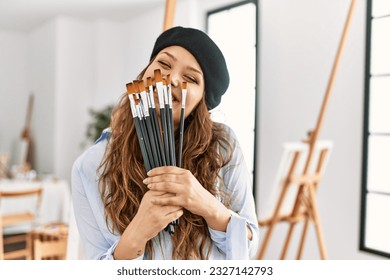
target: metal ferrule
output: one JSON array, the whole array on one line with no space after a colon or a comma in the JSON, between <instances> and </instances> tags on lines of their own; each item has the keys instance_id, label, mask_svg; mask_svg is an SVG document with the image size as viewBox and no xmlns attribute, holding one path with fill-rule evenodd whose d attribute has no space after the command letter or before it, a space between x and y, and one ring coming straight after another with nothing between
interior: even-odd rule
<instances>
[{"instance_id":1,"label":"metal ferrule","mask_svg":"<svg viewBox=\"0 0 390 280\"><path fill-rule=\"evenodd\" d=\"M188 90L184 89L182 91L182 108L185 108L186 100L187 91Z\"/></svg>"},{"instance_id":2,"label":"metal ferrule","mask_svg":"<svg viewBox=\"0 0 390 280\"><path fill-rule=\"evenodd\" d=\"M157 82L156 85L158 95L159 103L160 108L163 108L164 106L164 98L163 83L161 82Z\"/></svg>"},{"instance_id":3,"label":"metal ferrule","mask_svg":"<svg viewBox=\"0 0 390 280\"><path fill-rule=\"evenodd\" d=\"M172 108L172 95L171 84L170 84L168 85L167 86L167 90L168 100L169 108L173 109Z\"/></svg>"},{"instance_id":4,"label":"metal ferrule","mask_svg":"<svg viewBox=\"0 0 390 280\"><path fill-rule=\"evenodd\" d=\"M130 101L130 105L132 113L133 118L137 117L137 112L135 103L134 98L132 94L128 94L129 99Z\"/></svg>"},{"instance_id":5,"label":"metal ferrule","mask_svg":"<svg viewBox=\"0 0 390 280\"><path fill-rule=\"evenodd\" d=\"M164 100L164 104L166 105L170 104L168 103L168 99L167 86L166 85L163 85Z\"/></svg>"},{"instance_id":6,"label":"metal ferrule","mask_svg":"<svg viewBox=\"0 0 390 280\"><path fill-rule=\"evenodd\" d=\"M143 119L143 111L141 107L141 104L137 104L139 105L136 105L137 112L137 116L141 119Z\"/></svg>"},{"instance_id":7,"label":"metal ferrule","mask_svg":"<svg viewBox=\"0 0 390 280\"><path fill-rule=\"evenodd\" d=\"M154 91L153 86L149 86L149 99L151 107L151 108L155 108L154 93Z\"/></svg>"},{"instance_id":8,"label":"metal ferrule","mask_svg":"<svg viewBox=\"0 0 390 280\"><path fill-rule=\"evenodd\" d=\"M148 99L146 91L143 91L139 94L141 95L142 105L143 112L145 117L148 117L149 115L149 110Z\"/></svg>"}]
</instances>

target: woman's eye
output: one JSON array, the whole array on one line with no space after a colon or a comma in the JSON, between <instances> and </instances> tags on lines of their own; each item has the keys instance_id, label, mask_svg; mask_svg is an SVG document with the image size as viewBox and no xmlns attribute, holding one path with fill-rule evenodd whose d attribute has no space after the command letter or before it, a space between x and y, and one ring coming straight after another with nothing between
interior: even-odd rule
<instances>
[{"instance_id":1,"label":"woman's eye","mask_svg":"<svg viewBox=\"0 0 390 280\"><path fill-rule=\"evenodd\" d=\"M158 62L162 67L167 69L172 67L170 65L170 64L164 61L159 60Z\"/></svg>"},{"instance_id":2,"label":"woman's eye","mask_svg":"<svg viewBox=\"0 0 390 280\"><path fill-rule=\"evenodd\" d=\"M185 76L185 79L190 82L197 84L199 83L197 81L194 77L190 76Z\"/></svg>"}]
</instances>

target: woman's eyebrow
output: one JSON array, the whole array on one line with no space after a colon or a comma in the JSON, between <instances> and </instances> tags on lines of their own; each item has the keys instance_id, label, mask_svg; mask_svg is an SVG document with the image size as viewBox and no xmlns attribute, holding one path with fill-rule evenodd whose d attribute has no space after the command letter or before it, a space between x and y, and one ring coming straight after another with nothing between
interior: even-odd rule
<instances>
[{"instance_id":1,"label":"woman's eyebrow","mask_svg":"<svg viewBox=\"0 0 390 280\"><path fill-rule=\"evenodd\" d=\"M177 61L177 58L171 54L167 52L162 52L162 54L166 54L167 55L175 61Z\"/></svg>"},{"instance_id":2,"label":"woman's eyebrow","mask_svg":"<svg viewBox=\"0 0 390 280\"><path fill-rule=\"evenodd\" d=\"M191 66L187 66L187 69L191 70L197 73L198 73L203 76L203 75L202 71L199 70ZM165 51L165 52L160 53L163 54L164 54L168 56L175 61L177 61L177 58L173 55L170 53Z\"/></svg>"},{"instance_id":3,"label":"woman's eyebrow","mask_svg":"<svg viewBox=\"0 0 390 280\"><path fill-rule=\"evenodd\" d=\"M187 67L188 69L200 74L202 77L203 75L203 73L199 70L193 67L189 66Z\"/></svg>"}]
</instances>

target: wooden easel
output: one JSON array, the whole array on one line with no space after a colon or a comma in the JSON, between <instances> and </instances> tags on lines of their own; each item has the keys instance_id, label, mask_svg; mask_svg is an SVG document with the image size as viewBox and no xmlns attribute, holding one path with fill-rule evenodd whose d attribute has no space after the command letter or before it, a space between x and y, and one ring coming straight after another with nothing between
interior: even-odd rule
<instances>
[{"instance_id":1,"label":"wooden easel","mask_svg":"<svg viewBox=\"0 0 390 280\"><path fill-rule=\"evenodd\" d=\"M287 176L282 185L280 195L274 211L270 218L263 221L259 221L259 226L268 227L260 248L257 259L263 259L273 231L276 224L283 222L289 223L289 228L281 255L279 259L284 259L288 249L295 226L298 222L305 221L296 259L301 258L308 228L310 222L314 223L320 251L321 259L327 259L327 255L319 216L316 196L316 192L323 166L323 162L322 158L326 156L326 151L320 156L317 163L313 163L313 157L321 127L323 123L325 112L328 105L341 55L349 28L351 19L354 9L356 0L351 0L348 13L338 48L322 105L317 121L316 126L308 135L308 139L304 141L309 147L308 154L301 175L296 175L295 172L297 162L301 153L294 154ZM280 215L280 210L282 206L287 192L290 185L298 183L298 190L291 213L287 215ZM310 172L311 168L316 165L316 172Z\"/></svg>"},{"instance_id":2,"label":"wooden easel","mask_svg":"<svg viewBox=\"0 0 390 280\"><path fill-rule=\"evenodd\" d=\"M34 99L34 95L30 94L29 96L25 124L20 137L21 137L20 141L24 147L26 148L21 151L22 162L19 162L23 165L23 170L26 171L30 170L32 168L33 160L32 141L31 128L30 130L32 115Z\"/></svg>"},{"instance_id":3,"label":"wooden easel","mask_svg":"<svg viewBox=\"0 0 390 280\"><path fill-rule=\"evenodd\" d=\"M164 31L172 27L173 27L174 19L175 12L176 0L166 0L165 9L165 14L164 18L163 31Z\"/></svg>"}]
</instances>

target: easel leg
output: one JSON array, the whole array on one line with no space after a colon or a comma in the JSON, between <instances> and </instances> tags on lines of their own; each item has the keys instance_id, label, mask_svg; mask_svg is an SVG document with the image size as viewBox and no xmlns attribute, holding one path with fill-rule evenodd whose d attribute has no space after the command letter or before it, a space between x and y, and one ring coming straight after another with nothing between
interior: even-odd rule
<instances>
[{"instance_id":1,"label":"easel leg","mask_svg":"<svg viewBox=\"0 0 390 280\"><path fill-rule=\"evenodd\" d=\"M270 239L272 233L275 225L277 221L280 210L281 207L285 196L287 191L287 187L286 186L284 187L279 200L276 207L274 214L271 220L262 245L257 259L259 259L259 260L264 258L265 252L268 246Z\"/></svg>"},{"instance_id":2,"label":"easel leg","mask_svg":"<svg viewBox=\"0 0 390 280\"><path fill-rule=\"evenodd\" d=\"M296 258L298 260L300 260L302 255L304 244L305 242L308 229L310 218L308 214L305 219L305 221L301 238L298 251Z\"/></svg>"},{"instance_id":3,"label":"easel leg","mask_svg":"<svg viewBox=\"0 0 390 280\"><path fill-rule=\"evenodd\" d=\"M290 221L290 225L286 238L282 251L280 258L281 260L285 259L289 245L291 240L292 234L294 230L296 223L296 221ZM300 186L299 189L295 202L294 207L292 211L291 217L295 217L298 213L301 205L301 197L303 194L303 187L305 186Z\"/></svg>"},{"instance_id":4,"label":"easel leg","mask_svg":"<svg viewBox=\"0 0 390 280\"><path fill-rule=\"evenodd\" d=\"M276 206L274 213L270 222L268 226L268 229L261 247L257 258L259 260L264 258L265 252L268 246L270 239L272 233L275 225L278 222L280 210L287 192L287 189L290 184L290 180L286 179L282 187L282 191ZM300 155L300 152L296 152L294 155L290 169L287 178L291 178L292 175L295 170L298 159Z\"/></svg>"},{"instance_id":5,"label":"easel leg","mask_svg":"<svg viewBox=\"0 0 390 280\"><path fill-rule=\"evenodd\" d=\"M295 227L295 222L292 222L290 225L289 229L282 252L280 258L281 260L285 259L289 245L293 231Z\"/></svg>"},{"instance_id":6,"label":"easel leg","mask_svg":"<svg viewBox=\"0 0 390 280\"><path fill-rule=\"evenodd\" d=\"M319 245L320 254L322 259L324 260L328 258L327 255L326 249L324 243L324 238L323 236L321 224L319 219L317 203L315 194L314 189L313 187L309 187L309 194L312 207L311 208L312 213L310 214L312 215L316 231Z\"/></svg>"},{"instance_id":7,"label":"easel leg","mask_svg":"<svg viewBox=\"0 0 390 280\"><path fill-rule=\"evenodd\" d=\"M274 227L278 220L278 216L284 199L287 191L287 186L284 186L282 190L282 192L278 202L273 216L271 220L262 245L257 259L263 259L270 240L271 235L273 231Z\"/></svg>"}]
</instances>

